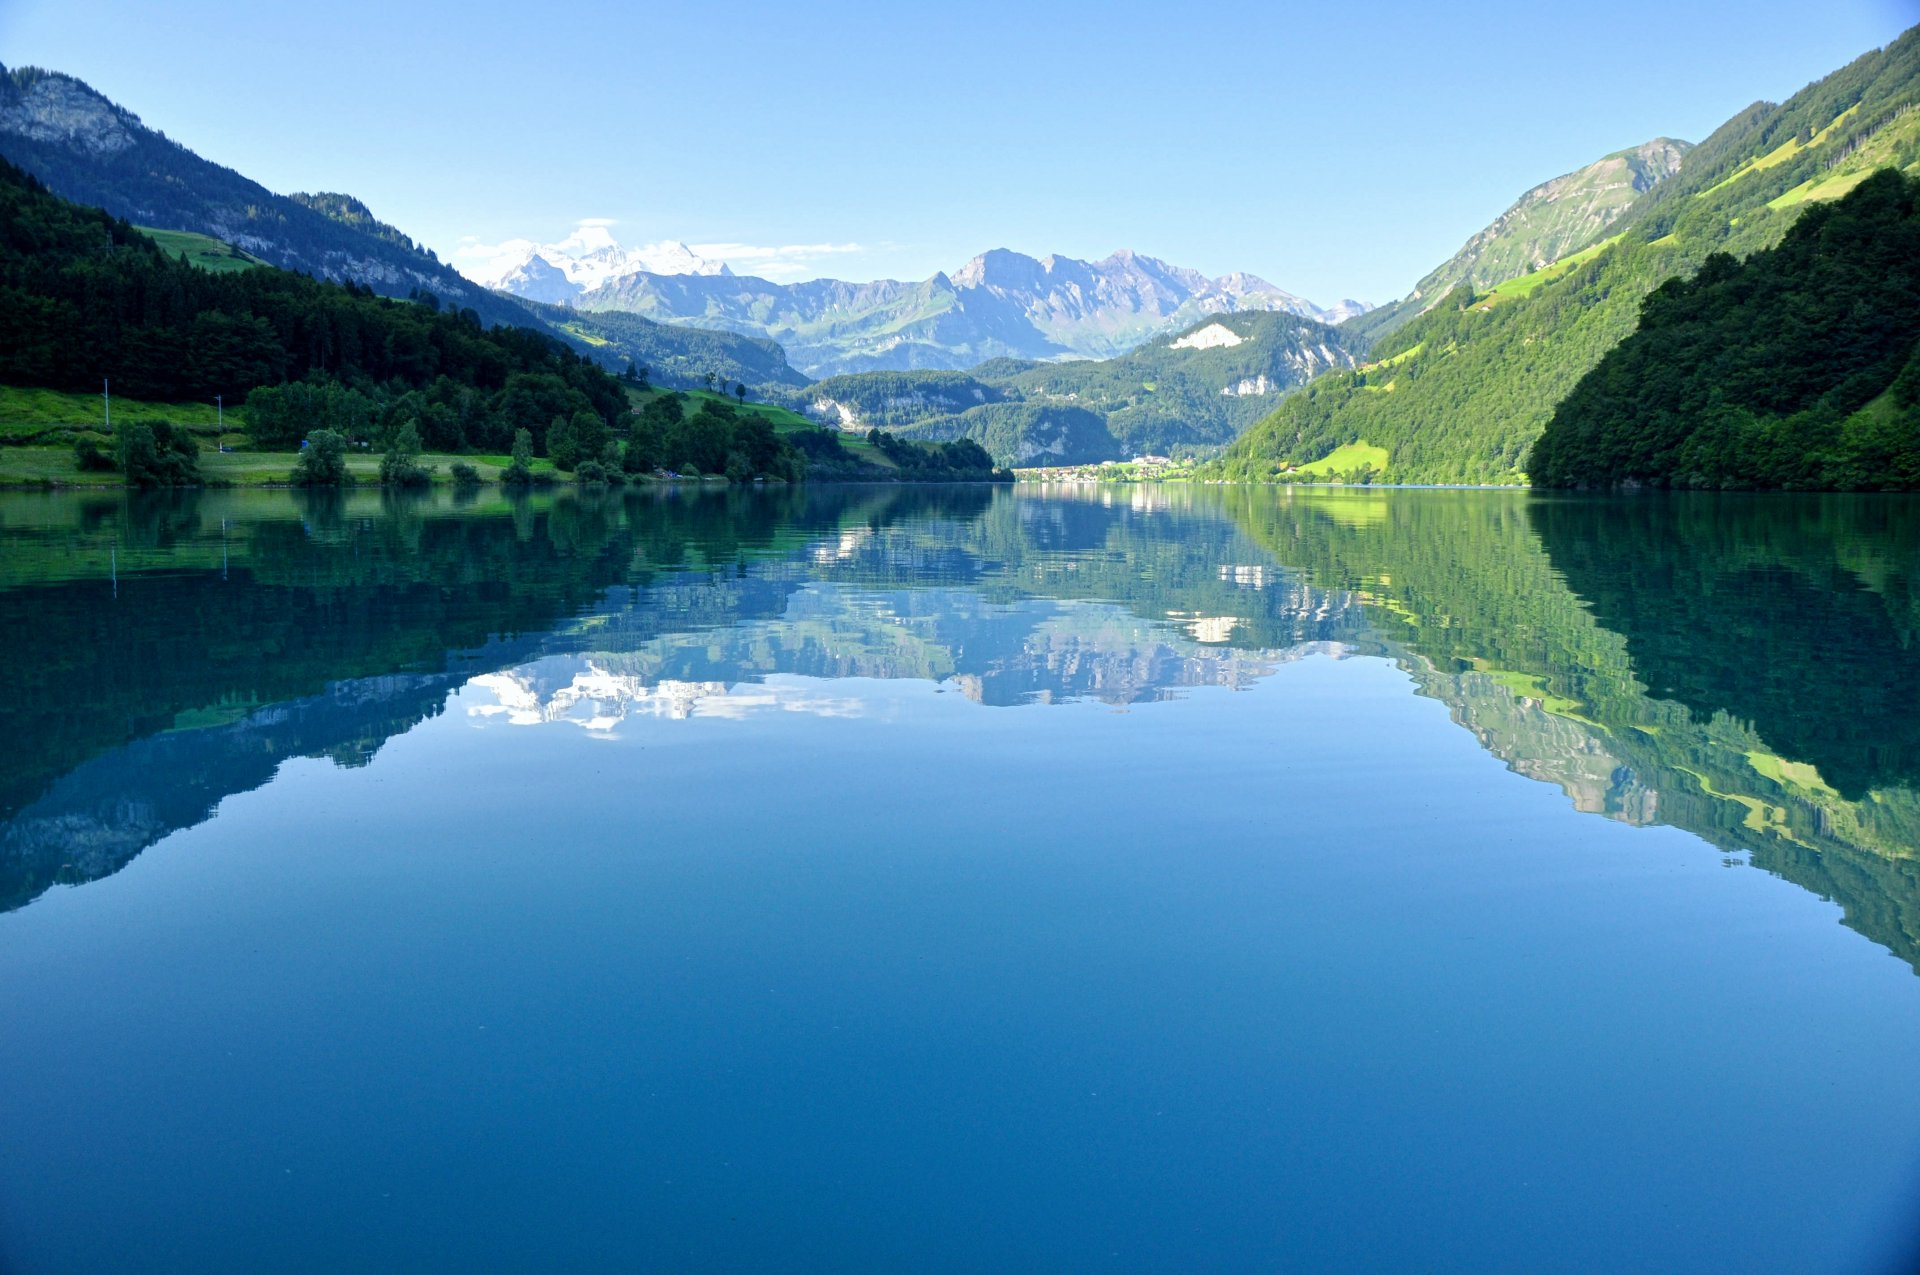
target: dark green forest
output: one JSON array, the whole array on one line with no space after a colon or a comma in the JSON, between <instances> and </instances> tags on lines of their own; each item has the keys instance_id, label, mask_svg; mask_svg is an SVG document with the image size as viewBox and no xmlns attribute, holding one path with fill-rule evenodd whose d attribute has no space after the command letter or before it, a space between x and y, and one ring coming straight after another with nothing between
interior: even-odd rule
<instances>
[{"instance_id":1,"label":"dark green forest","mask_svg":"<svg viewBox=\"0 0 1920 1275\"><path fill-rule=\"evenodd\" d=\"M544 335L516 328L485 329L473 312L442 312L435 301L405 302L378 297L359 285L322 282L292 272L264 269L212 274L171 258L131 225L102 211L61 200L19 169L0 160L0 383L96 392L105 378L127 396L166 401L207 400L218 394L236 404L257 387L315 378L390 392L432 388L443 380L492 395L488 412L472 412L473 446L506 446L516 421L506 412L518 398L541 399L541 406L585 407L610 421L626 408L626 395L616 379ZM542 429L551 412L526 423Z\"/></svg>"},{"instance_id":2,"label":"dark green forest","mask_svg":"<svg viewBox=\"0 0 1920 1275\"><path fill-rule=\"evenodd\" d=\"M1573 388L1533 448L1528 468L1534 484L1557 487L1661 486L1707 488L1920 489L1920 183L1883 169L1837 204L1810 207L1777 247L1738 261L1726 254L1711 256L1691 280L1672 279L1645 299L1638 329Z\"/></svg>"}]
</instances>

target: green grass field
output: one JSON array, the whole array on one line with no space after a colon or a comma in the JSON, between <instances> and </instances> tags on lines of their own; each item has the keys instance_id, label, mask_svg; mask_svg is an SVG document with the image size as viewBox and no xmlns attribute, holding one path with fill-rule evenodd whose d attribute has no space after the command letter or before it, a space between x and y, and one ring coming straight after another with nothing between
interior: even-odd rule
<instances>
[{"instance_id":1,"label":"green grass field","mask_svg":"<svg viewBox=\"0 0 1920 1275\"><path fill-rule=\"evenodd\" d=\"M120 486L120 477L117 473L80 471L70 446L0 446L0 486ZM297 460L297 452L217 452L209 448L202 451L199 462L203 482L210 486L265 486L285 484ZM427 452L420 461L434 470L435 483L449 483L449 466L457 461L472 465L484 482L495 482L510 460L504 455L457 455ZM348 471L361 483L377 483L381 456L364 452L348 456ZM537 459L532 472L567 482L546 459Z\"/></svg>"},{"instance_id":2,"label":"green grass field","mask_svg":"<svg viewBox=\"0 0 1920 1275\"><path fill-rule=\"evenodd\" d=\"M71 450L75 439L89 432L106 445L102 399L98 396L41 389L0 386L0 486L118 486L118 474L80 471ZM115 396L111 404L114 421L167 422L187 427L201 442L200 468L205 483L220 486L257 486L284 484L295 462L295 452L217 451L219 445L245 447L244 408L225 412L226 433L219 433L219 415L214 404L149 402ZM766 403L740 403L718 392L688 391L691 411L708 401L729 403L739 411L766 419L778 433L817 428L817 423L787 409ZM493 482L508 463L507 456L427 454L421 460L436 470L436 481L447 482L447 468L458 460L473 465L484 481ZM856 458L885 470L898 467L859 435L842 434L842 446ZM379 454L358 452L348 458L349 471L362 483L377 480ZM636 409L661 391L628 391ZM558 475L548 460L538 459L533 467L536 474Z\"/></svg>"},{"instance_id":3,"label":"green grass field","mask_svg":"<svg viewBox=\"0 0 1920 1275\"><path fill-rule=\"evenodd\" d=\"M68 393L51 390L0 386L0 443L54 442L82 431L104 432L104 405L100 395ZM170 404L115 397L111 403L115 420L150 422L165 421L185 426L195 433L210 438L217 430L218 413L213 403ZM244 426L243 414L236 410L227 412L225 418L230 437Z\"/></svg>"},{"instance_id":4,"label":"green grass field","mask_svg":"<svg viewBox=\"0 0 1920 1275\"><path fill-rule=\"evenodd\" d=\"M215 272L242 271L269 264L231 245L212 237L191 232L164 230L147 227L135 227L154 240L164 252L173 257L185 255L190 264Z\"/></svg>"},{"instance_id":5,"label":"green grass field","mask_svg":"<svg viewBox=\"0 0 1920 1275\"><path fill-rule=\"evenodd\" d=\"M1307 476L1321 476L1367 468L1381 473L1386 469L1389 454L1386 448L1370 445L1362 441L1342 445L1323 458L1297 468L1294 473Z\"/></svg>"},{"instance_id":6,"label":"green grass field","mask_svg":"<svg viewBox=\"0 0 1920 1275\"><path fill-rule=\"evenodd\" d=\"M1525 297L1545 283L1564 275L1597 256L1621 236L1615 235L1560 259L1540 269L1501 284L1483 296L1478 304L1496 304Z\"/></svg>"}]
</instances>

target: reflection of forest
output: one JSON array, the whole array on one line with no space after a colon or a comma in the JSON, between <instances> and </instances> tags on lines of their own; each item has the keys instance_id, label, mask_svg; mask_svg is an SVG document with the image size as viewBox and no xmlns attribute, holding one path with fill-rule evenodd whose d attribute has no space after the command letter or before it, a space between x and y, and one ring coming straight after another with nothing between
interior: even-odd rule
<instances>
[{"instance_id":1,"label":"reflection of forest","mask_svg":"<svg viewBox=\"0 0 1920 1275\"><path fill-rule=\"evenodd\" d=\"M15 691L0 709L0 903L17 907L56 879L86 880L114 870L162 834L202 820L224 794L260 785L291 755L359 759L441 707L449 689L482 672L531 719L576 711L604 723L635 705L690 712L703 693L776 674L942 679L986 705L1084 698L1131 704L1206 685L1241 686L1305 651L1389 653L1515 771L1561 786L1579 809L1637 823L1674 823L1843 904L1851 925L1920 964L1916 717L1915 517L1902 505L1868 499L1545 500L1499 493L1134 489L1061 498L983 488L816 488L774 492L389 503L369 493L317 504L274 492L142 498L14 497L0 503L0 629L14 654Z\"/></svg>"},{"instance_id":2,"label":"reflection of forest","mask_svg":"<svg viewBox=\"0 0 1920 1275\"><path fill-rule=\"evenodd\" d=\"M1920 719L1911 709L1920 681L1920 612L1914 594L1920 563L1920 509L1898 497L1742 497L1552 498L1474 493L1258 492L1224 491L1220 500L1246 532L1321 587L1354 590L1377 633L1407 655L1424 691L1448 701L1457 719L1519 771L1561 784L1579 807L1630 821L1674 824L1842 904L1849 923L1920 967L1920 801L1913 788Z\"/></svg>"}]
</instances>

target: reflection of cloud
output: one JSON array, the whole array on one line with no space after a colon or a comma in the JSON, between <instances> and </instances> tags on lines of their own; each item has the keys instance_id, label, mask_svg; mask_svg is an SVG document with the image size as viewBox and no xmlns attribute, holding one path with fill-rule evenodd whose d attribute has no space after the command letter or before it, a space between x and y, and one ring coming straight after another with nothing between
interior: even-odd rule
<instances>
[{"instance_id":1,"label":"reflection of cloud","mask_svg":"<svg viewBox=\"0 0 1920 1275\"><path fill-rule=\"evenodd\" d=\"M1180 623L1190 637L1200 643L1223 643L1229 641L1234 630L1241 622L1237 616L1208 616L1203 614L1168 611L1168 617Z\"/></svg>"},{"instance_id":2,"label":"reflection of cloud","mask_svg":"<svg viewBox=\"0 0 1920 1275\"><path fill-rule=\"evenodd\" d=\"M690 682L664 679L651 686L634 676L611 673L590 660L567 683L542 697L531 669L518 669L473 677L467 684L470 689L491 693L494 702L471 703L465 711L471 719L500 719L517 726L567 722L599 735L607 734L629 717L649 717L679 720L701 717L741 720L760 711L784 711L834 719L864 716L867 705L857 697L824 695L808 681L784 679L732 686L716 681Z\"/></svg>"}]
</instances>

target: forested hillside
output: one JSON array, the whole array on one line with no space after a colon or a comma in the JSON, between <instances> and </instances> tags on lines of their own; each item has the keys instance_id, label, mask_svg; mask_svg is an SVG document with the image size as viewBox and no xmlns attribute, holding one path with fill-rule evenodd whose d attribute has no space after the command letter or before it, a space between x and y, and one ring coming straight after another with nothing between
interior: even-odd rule
<instances>
[{"instance_id":1,"label":"forested hillside","mask_svg":"<svg viewBox=\"0 0 1920 1275\"><path fill-rule=\"evenodd\" d=\"M599 361L620 370L627 362L647 370L651 382L677 388L744 384L759 393L774 388L805 386L808 379L790 365L783 349L776 342L723 330L660 323L635 314L618 311L589 312L524 300L520 303L556 330L578 340Z\"/></svg>"},{"instance_id":2,"label":"forested hillside","mask_svg":"<svg viewBox=\"0 0 1920 1275\"><path fill-rule=\"evenodd\" d=\"M609 422L626 408L625 394L615 379L544 335L516 328L484 329L472 311L443 312L435 305L386 300L359 286L323 282L272 268L213 273L171 257L129 224L102 211L63 201L13 165L0 161L0 384L97 391L106 377L131 397L168 401L207 400L219 393L235 404L257 387L312 377L378 390L436 387L441 381L492 397L471 405L472 444L505 447L518 423L512 402L525 398L536 429L559 411L589 410Z\"/></svg>"},{"instance_id":3,"label":"forested hillside","mask_svg":"<svg viewBox=\"0 0 1920 1275\"><path fill-rule=\"evenodd\" d=\"M1612 237L1553 265L1480 294L1464 286L1374 348L1369 365L1320 378L1249 430L1210 471L1214 476L1262 481L1278 478L1345 445L1363 442L1386 451L1376 477L1394 481L1521 483L1527 451L1575 384L1635 328L1642 299L1670 278L1691 276L1715 252L1741 257L1777 243L1808 204L1840 197L1881 166L1914 171L1920 162L1920 29L1798 93L1782 106L1759 102L1731 120L1689 153L1679 174L1647 191L1614 225Z\"/></svg>"},{"instance_id":4,"label":"forested hillside","mask_svg":"<svg viewBox=\"0 0 1920 1275\"><path fill-rule=\"evenodd\" d=\"M992 359L966 372L924 370L857 373L833 377L781 398L793 407L842 428L897 427L935 438L974 437L1007 463L1081 463L1152 453L1207 452L1228 442L1281 396L1325 370L1354 367L1355 357L1339 328L1284 312L1243 312L1218 315L1111 359L1050 362Z\"/></svg>"},{"instance_id":5,"label":"forested hillside","mask_svg":"<svg viewBox=\"0 0 1920 1275\"><path fill-rule=\"evenodd\" d=\"M1637 332L1605 356L1562 403L1532 452L1527 468L1535 484L1561 487L1638 485L1722 488L1912 489L1920 485L1920 184L1882 169L1836 204L1811 206L1778 246L1739 262L1727 255L1711 256L1691 281L1670 280L1645 300Z\"/></svg>"}]
</instances>

